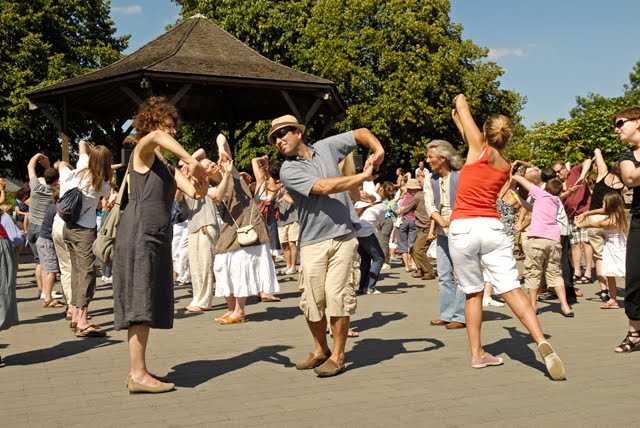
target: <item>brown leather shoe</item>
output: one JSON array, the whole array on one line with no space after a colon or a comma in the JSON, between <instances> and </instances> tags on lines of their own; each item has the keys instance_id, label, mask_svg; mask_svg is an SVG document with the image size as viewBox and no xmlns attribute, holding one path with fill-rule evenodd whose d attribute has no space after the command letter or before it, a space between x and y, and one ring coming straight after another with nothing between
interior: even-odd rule
<instances>
[{"instance_id":1,"label":"brown leather shoe","mask_svg":"<svg viewBox=\"0 0 640 428\"><path fill-rule=\"evenodd\" d=\"M325 363L315 368L314 371L319 377L331 377L340 374L345 368L344 363L341 367L331 359L327 359Z\"/></svg>"},{"instance_id":2,"label":"brown leather shoe","mask_svg":"<svg viewBox=\"0 0 640 428\"><path fill-rule=\"evenodd\" d=\"M422 273L418 272L415 273L411 275L414 278L421 278L423 277Z\"/></svg>"},{"instance_id":3,"label":"brown leather shoe","mask_svg":"<svg viewBox=\"0 0 640 428\"><path fill-rule=\"evenodd\" d=\"M432 280L436 278L435 275L431 274L427 274L423 275L421 279L424 280Z\"/></svg>"},{"instance_id":4,"label":"brown leather shoe","mask_svg":"<svg viewBox=\"0 0 640 428\"><path fill-rule=\"evenodd\" d=\"M441 319L437 319L435 320L431 320L430 323L431 326L445 326L449 324L450 322Z\"/></svg>"},{"instance_id":5,"label":"brown leather shoe","mask_svg":"<svg viewBox=\"0 0 640 428\"><path fill-rule=\"evenodd\" d=\"M306 360L296 363L295 367L299 370L305 370L312 369L319 366L329 359L332 353L328 350L325 354L317 357L314 353L310 353Z\"/></svg>"},{"instance_id":6,"label":"brown leather shoe","mask_svg":"<svg viewBox=\"0 0 640 428\"><path fill-rule=\"evenodd\" d=\"M466 328L466 324L457 321L453 321L449 323L446 326L447 329L461 329Z\"/></svg>"}]
</instances>

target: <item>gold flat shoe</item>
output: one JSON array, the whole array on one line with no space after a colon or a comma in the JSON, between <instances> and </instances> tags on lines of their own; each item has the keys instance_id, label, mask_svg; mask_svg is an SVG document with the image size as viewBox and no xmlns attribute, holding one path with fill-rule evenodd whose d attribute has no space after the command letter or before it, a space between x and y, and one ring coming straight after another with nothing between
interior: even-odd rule
<instances>
[{"instance_id":1,"label":"gold flat shoe","mask_svg":"<svg viewBox=\"0 0 640 428\"><path fill-rule=\"evenodd\" d=\"M175 389L175 385L172 383L160 383L160 385L154 387L146 385L139 383L132 378L130 378L127 386L129 393L164 393L172 391Z\"/></svg>"}]
</instances>

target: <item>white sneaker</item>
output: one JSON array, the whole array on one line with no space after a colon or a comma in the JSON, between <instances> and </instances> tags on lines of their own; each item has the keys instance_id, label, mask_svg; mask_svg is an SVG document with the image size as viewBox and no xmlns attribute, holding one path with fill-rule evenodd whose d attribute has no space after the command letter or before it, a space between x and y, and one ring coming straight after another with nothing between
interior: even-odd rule
<instances>
[{"instance_id":1,"label":"white sneaker","mask_svg":"<svg viewBox=\"0 0 640 428\"><path fill-rule=\"evenodd\" d=\"M496 307L504 307L505 305L505 304L492 299L493 298L490 298L486 300L483 299L483 307L487 307L491 306Z\"/></svg>"},{"instance_id":2,"label":"white sneaker","mask_svg":"<svg viewBox=\"0 0 640 428\"><path fill-rule=\"evenodd\" d=\"M101 278L103 282L107 284L111 284L113 281L112 277L102 276L102 278Z\"/></svg>"},{"instance_id":3,"label":"white sneaker","mask_svg":"<svg viewBox=\"0 0 640 428\"><path fill-rule=\"evenodd\" d=\"M375 289L368 289L367 294L370 295L374 295L381 294L383 293L379 290L374 288Z\"/></svg>"},{"instance_id":4,"label":"white sneaker","mask_svg":"<svg viewBox=\"0 0 640 428\"><path fill-rule=\"evenodd\" d=\"M297 273L297 269L294 267L290 268L289 268L285 270L285 274L287 274L288 275Z\"/></svg>"},{"instance_id":5,"label":"white sneaker","mask_svg":"<svg viewBox=\"0 0 640 428\"><path fill-rule=\"evenodd\" d=\"M57 291L52 291L52 298L57 299L63 298L64 296L63 294Z\"/></svg>"},{"instance_id":6,"label":"white sneaker","mask_svg":"<svg viewBox=\"0 0 640 428\"><path fill-rule=\"evenodd\" d=\"M391 266L389 264L385 263L382 266L381 270L386 270L391 269Z\"/></svg>"}]
</instances>

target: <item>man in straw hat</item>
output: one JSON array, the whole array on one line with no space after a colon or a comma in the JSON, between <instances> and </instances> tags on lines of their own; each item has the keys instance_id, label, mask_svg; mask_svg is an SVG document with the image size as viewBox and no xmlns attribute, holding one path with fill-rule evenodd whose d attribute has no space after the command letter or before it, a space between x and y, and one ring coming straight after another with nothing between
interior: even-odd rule
<instances>
[{"instance_id":1,"label":"man in straw hat","mask_svg":"<svg viewBox=\"0 0 640 428\"><path fill-rule=\"evenodd\" d=\"M318 376L325 377L337 375L344 370L344 353L351 314L355 313L356 301L352 271L352 264L358 245L355 232L359 228L358 219L350 199L346 191L366 181L374 180L379 166L384 158L384 150L378 140L369 130L362 128L324 139L312 145L306 145L303 139L304 128L293 115L286 115L273 120L268 139L286 158L280 172L282 182L298 208L300 228L300 284L303 291L300 304L315 342L315 349L306 359L297 363L296 368L300 370L313 369ZM337 164L356 148L358 143L374 152L366 162L363 172L350 176L342 176ZM328 317L334 339L333 351L329 350L326 335Z\"/></svg>"}]
</instances>

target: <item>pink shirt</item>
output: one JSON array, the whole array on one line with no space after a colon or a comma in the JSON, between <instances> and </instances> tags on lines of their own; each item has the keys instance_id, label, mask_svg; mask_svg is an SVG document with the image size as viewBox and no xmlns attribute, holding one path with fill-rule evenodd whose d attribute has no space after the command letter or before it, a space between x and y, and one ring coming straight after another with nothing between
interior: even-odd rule
<instances>
[{"instance_id":1,"label":"pink shirt","mask_svg":"<svg viewBox=\"0 0 640 428\"><path fill-rule=\"evenodd\" d=\"M529 238L535 237L548 239L560 242L561 237L559 224L557 219L560 203L560 199L532 184L528 194L535 199L533 206L531 222L528 234Z\"/></svg>"}]
</instances>

